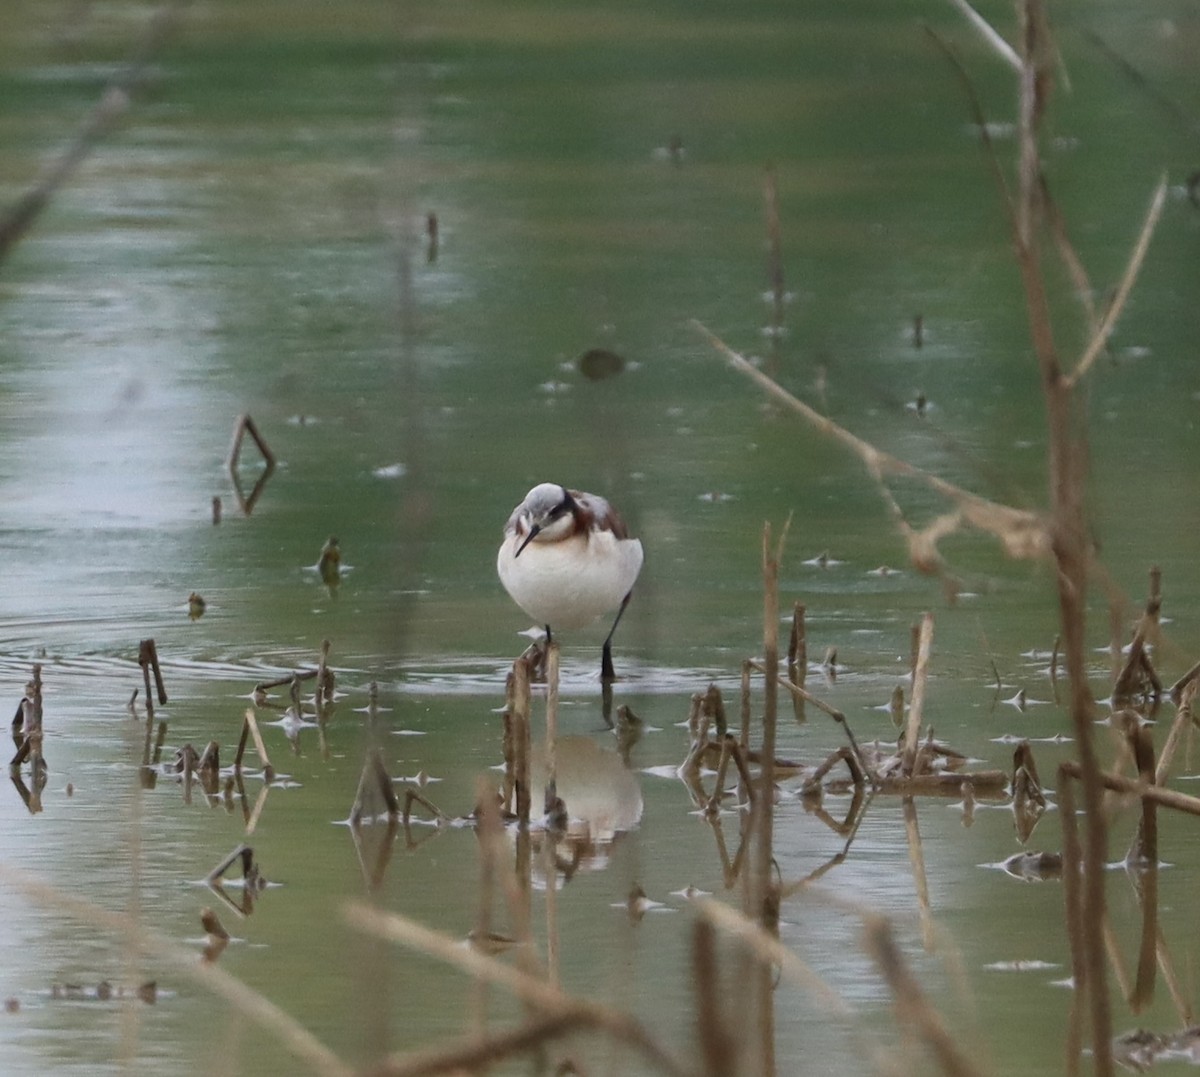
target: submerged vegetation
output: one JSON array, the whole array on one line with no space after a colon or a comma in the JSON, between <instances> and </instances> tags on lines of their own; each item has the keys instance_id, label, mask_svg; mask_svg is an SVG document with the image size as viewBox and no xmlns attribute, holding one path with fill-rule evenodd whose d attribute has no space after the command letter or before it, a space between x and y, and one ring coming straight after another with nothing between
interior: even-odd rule
<instances>
[{"instance_id":1,"label":"submerged vegetation","mask_svg":"<svg viewBox=\"0 0 1200 1077\"><path fill-rule=\"evenodd\" d=\"M1105 1075L1195 1053L1193 1011L1163 935L1159 905L1159 811L1200 816L1200 800L1168 784L1192 734L1200 661L1167 683L1161 652L1163 580L1156 569L1130 641L1125 640L1126 601L1103 568L1090 514L1088 386L1138 280L1169 193L1165 179L1154 189L1116 286L1100 303L1046 174L1044 125L1061 62L1043 0L1020 0L1014 47L962 1L969 21L1015 77L1018 103L1012 167L1003 161L971 74L945 39L929 30L931 45L960 89L1008 226L1046 420L1046 498L1037 508L985 496L874 444L787 389L784 236L777 167L765 173L771 356L760 364L719 337L699 311L687 331L699 365L718 355L767 396L776 426L796 417L866 470L911 567L939 582L948 605L962 600L963 582L945 549L952 537L971 531L993 539L1010 559L1048 567L1060 619L1046 669L1052 693L1069 718L1050 767L1028 737L1013 737L1011 767L984 766L938 734L929 718L938 656L935 613L912 608L907 662L890 687L891 738L873 736L828 698L839 674L836 651L810 662L808 604L785 580L792 523L763 525L758 553L763 597L761 649L681 693L677 758L645 772L677 780L711 844L708 871L724 888L712 894L683 881L670 906L634 879L617 917L646 927L661 910L687 911L687 954L676 976L692 1033L680 1043L636 1009L631 975L612 998L570 987L562 969L561 909L575 880L604 869L648 813L634 756L650 727L616 681L599 684L600 712L615 743L563 734L559 643L537 642L494 678L500 717L473 732L503 764L477 777L469 803L435 791L431 773L395 775L380 682L340 689L331 638L304 665L247 684L239 722L215 716L208 739L169 748L168 691L155 639L142 639L136 656L141 679L126 705L141 750L132 831L139 833L148 793L164 788L237 818L242 838L202 876L201 939L187 945L154 929L154 911L135 898L144 849L131 848L135 900L120 914L48 884L31 871L0 861L0 881L30 902L122 939L129 956L122 982L50 984L49 1000L151 1004L174 998L185 980L210 990L319 1074L479 1073L521 1066L538 1073L639 1072L718 1077L793 1072L798 1061L780 1055L780 988L795 989L847 1032L846 1051L861 1072L994 1073L971 1028L947 1013L903 943L902 910L881 907L841 883L871 813L898 804L923 951L939 949L918 806L934 803L958 811L966 827L985 806L1010 812L1020 851L988 867L1060 887L1071 996L1061 1047L1064 1072ZM345 722L348 699L361 706L351 785L339 784L363 896L340 904L338 924L379 952L402 946L466 977L459 1032L400 1049L363 1038L359 1057L346 1059L321 1034L227 970L237 931L272 901L273 867L257 845L260 826L293 780L270 760L265 725L279 729L297 759L314 738L322 761L338 761L330 733ZM166 3L71 145L0 220L2 262L126 111L186 4ZM891 1003L900 1051L866 1031L856 1003L780 928L801 901L823 906L854 927L875 984ZM468 841L473 842L474 878L457 935L390 906L385 889L408 857L435 858L436 842ZM31 817L40 813L53 759L53 709L43 702L50 666L37 662L15 713L10 777ZM397 313L408 462L372 469L373 477L429 482L413 359L415 236L402 235ZM246 527L274 475L288 468L245 412L238 417L225 466ZM1137 815L1136 835L1124 858L1138 915L1136 965L1126 966L1106 886L1114 819ZM779 854L780 806L797 806L837 838L838 851L806 872L791 875ZM1110 608L1111 694L1095 699L1087 647L1092 596L1099 583ZM1134 1015L1150 1005L1161 970L1181 1028L1115 1031L1112 979ZM620 347L589 347L571 364L588 382L620 384L636 366ZM327 538L313 567L328 599L346 603L348 568L338 538ZM1053 322L1056 273L1079 298L1083 345L1069 362L1059 341L1075 337ZM780 729L830 722L838 746L805 759L781 743ZM420 549L431 507L418 483L397 525L406 554ZM426 265L435 267L453 253L454 235L425 213ZM941 507L921 523L904 504L903 488L916 488ZM248 436L263 459L247 495L240 452ZM193 624L220 606L192 590L185 606ZM402 605L422 592L414 573L393 596ZM927 327L920 313L912 319L912 346L923 348ZM462 750L462 767L482 770L475 744ZM1166 707L1171 719L1160 746L1153 735ZM682 170L682 141L673 136L669 159ZM211 530L222 526L221 498L212 498ZM127 1063L137 1055L136 1027L123 1046ZM1009 689L992 661L997 699ZM1023 688L1008 702L1023 711L1030 702ZM919 391L912 409L924 418L929 400ZM222 766L221 742L237 744Z\"/></svg>"}]
</instances>

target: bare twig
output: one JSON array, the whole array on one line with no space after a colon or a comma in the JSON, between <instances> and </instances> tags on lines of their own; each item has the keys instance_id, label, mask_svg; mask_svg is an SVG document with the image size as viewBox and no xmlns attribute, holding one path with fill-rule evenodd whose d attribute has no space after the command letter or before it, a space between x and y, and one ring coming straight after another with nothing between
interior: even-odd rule
<instances>
[{"instance_id":1,"label":"bare twig","mask_svg":"<svg viewBox=\"0 0 1200 1077\"><path fill-rule=\"evenodd\" d=\"M980 34L987 43L1002 60L1019 73L1021 69L1021 60L1017 53L1002 35L997 31L965 0L951 0L951 2L964 16Z\"/></svg>"},{"instance_id":2,"label":"bare twig","mask_svg":"<svg viewBox=\"0 0 1200 1077\"><path fill-rule=\"evenodd\" d=\"M100 99L85 119L74 139L59 156L44 166L33 186L0 218L0 263L4 260L56 194L90 155L98 143L109 134L128 110L135 94L145 82L150 63L174 30L179 17L190 0L169 0L162 4L149 20L146 31L130 59L105 87Z\"/></svg>"},{"instance_id":3,"label":"bare twig","mask_svg":"<svg viewBox=\"0 0 1200 1077\"><path fill-rule=\"evenodd\" d=\"M1164 205L1167 191L1167 178L1163 176L1155 190L1145 219L1125 270L1117 289L1088 345L1071 373L1065 376L1065 384L1068 389L1077 384L1089 371L1103 350L1115 324L1123 309L1139 273Z\"/></svg>"},{"instance_id":4,"label":"bare twig","mask_svg":"<svg viewBox=\"0 0 1200 1077\"><path fill-rule=\"evenodd\" d=\"M888 920L878 915L868 915L865 920L864 936L866 948L891 989L898 1022L905 1027L912 1027L931 1050L943 1073L951 1077L970 1077L981 1072L950 1034L940 1016L929 1001L916 978L909 969L896 943Z\"/></svg>"},{"instance_id":5,"label":"bare twig","mask_svg":"<svg viewBox=\"0 0 1200 1077\"><path fill-rule=\"evenodd\" d=\"M791 394L696 320L689 323L728 359L731 365L801 417L819 432L837 441L857 456L872 477L893 474L917 480L953 503L966 523L997 538L1011 557L1041 559L1050 552L1050 540L1044 519L1037 513L1013 508L979 496L876 448L818 412Z\"/></svg>"}]
</instances>

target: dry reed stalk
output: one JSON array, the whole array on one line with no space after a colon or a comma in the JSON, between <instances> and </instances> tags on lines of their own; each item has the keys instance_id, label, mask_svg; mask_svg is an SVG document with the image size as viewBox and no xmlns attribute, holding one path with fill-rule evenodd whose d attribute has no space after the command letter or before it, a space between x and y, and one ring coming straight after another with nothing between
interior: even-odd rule
<instances>
[{"instance_id":1,"label":"dry reed stalk","mask_svg":"<svg viewBox=\"0 0 1200 1077\"><path fill-rule=\"evenodd\" d=\"M233 763L234 772L240 773L248 740L252 739L261 764L264 778L268 783L274 779L275 771L269 759L253 708L247 708L244 714L243 725Z\"/></svg>"},{"instance_id":2,"label":"dry reed stalk","mask_svg":"<svg viewBox=\"0 0 1200 1077\"><path fill-rule=\"evenodd\" d=\"M712 899L705 899L694 903L694 907L701 917L711 922L723 932L744 942L759 963L768 967L777 968L782 976L814 998L825 1012L834 1017L851 1020L854 1016L853 1007L832 987L791 949L779 941L777 936L766 931L757 923L727 905Z\"/></svg>"},{"instance_id":3,"label":"dry reed stalk","mask_svg":"<svg viewBox=\"0 0 1200 1077\"><path fill-rule=\"evenodd\" d=\"M481 776L476 783L476 802L477 806L476 829L479 853L479 873L478 903L474 931L479 939L488 939L492 932L492 913L499 855L498 840L502 842L502 827L495 797L487 779ZM486 981L475 979L471 995L469 1028L476 1037L483 1037L487 1025L488 988Z\"/></svg>"},{"instance_id":4,"label":"dry reed stalk","mask_svg":"<svg viewBox=\"0 0 1200 1077\"><path fill-rule=\"evenodd\" d=\"M905 796L902 801L902 810L905 827L906 841L918 905L918 912L922 930L922 943L926 952L933 953L935 940L928 881L923 852L923 844L919 829L915 800L910 796Z\"/></svg>"},{"instance_id":5,"label":"dry reed stalk","mask_svg":"<svg viewBox=\"0 0 1200 1077\"><path fill-rule=\"evenodd\" d=\"M759 792L752 809L753 847L755 854L752 869L748 874L748 908L764 929L772 933L778 932L779 890L774 880L773 826L774 822L776 736L779 682L786 679L780 677L778 579L781 560L791 520L790 515L782 529L777 543L772 549L770 523L764 523L762 538L764 677L761 756L759 766ZM762 966L756 979L757 992L753 1011L757 1021L759 1060L763 1074L775 1073L775 1041L773 973L769 967Z\"/></svg>"},{"instance_id":6,"label":"dry reed stalk","mask_svg":"<svg viewBox=\"0 0 1200 1077\"><path fill-rule=\"evenodd\" d=\"M1155 983L1157 942L1158 878L1158 843L1157 808L1153 802L1144 798L1141 802L1142 812L1134 845L1130 853L1137 861L1140 905L1142 909L1142 927L1135 987L1128 998L1132 1011L1137 1014L1152 1001ZM1150 731L1135 718L1127 730L1136 763L1140 784L1156 784L1156 774L1153 741Z\"/></svg>"},{"instance_id":7,"label":"dry reed stalk","mask_svg":"<svg viewBox=\"0 0 1200 1077\"><path fill-rule=\"evenodd\" d=\"M256 683L253 690L255 694L267 693L270 689L286 685L290 687L296 681L304 681L317 677L319 672L315 669L297 670L271 680Z\"/></svg>"},{"instance_id":8,"label":"dry reed stalk","mask_svg":"<svg viewBox=\"0 0 1200 1077\"><path fill-rule=\"evenodd\" d=\"M322 705L332 702L333 694L333 688L327 664L331 648L331 641L326 639L322 641L313 699L318 721L322 720Z\"/></svg>"},{"instance_id":9,"label":"dry reed stalk","mask_svg":"<svg viewBox=\"0 0 1200 1077\"><path fill-rule=\"evenodd\" d=\"M1200 661L1197 661L1173 684L1169 691L1170 698L1178 706L1182 693L1187 686L1195 681L1200 674Z\"/></svg>"},{"instance_id":10,"label":"dry reed stalk","mask_svg":"<svg viewBox=\"0 0 1200 1077\"><path fill-rule=\"evenodd\" d=\"M873 913L864 919L864 941L867 952L873 959L891 990L897 1021L902 1028L914 1031L931 1051L943 1073L951 1077L974 1077L982 1072L950 1034L940 1016L926 996L919 982L909 969L895 941L889 920Z\"/></svg>"},{"instance_id":11,"label":"dry reed stalk","mask_svg":"<svg viewBox=\"0 0 1200 1077\"><path fill-rule=\"evenodd\" d=\"M387 771L382 749L374 748L368 752L361 771L359 783L349 817L352 826L359 826L367 813L367 803L374 793L383 802L388 820L394 823L401 814L401 807L391 778ZM407 807L412 798L406 798L405 816L407 822ZM426 799L417 794L417 798L428 804Z\"/></svg>"},{"instance_id":12,"label":"dry reed stalk","mask_svg":"<svg viewBox=\"0 0 1200 1077\"><path fill-rule=\"evenodd\" d=\"M1021 59L1004 37L1000 34L965 0L950 0L958 9L999 57L1019 74L1021 70Z\"/></svg>"},{"instance_id":13,"label":"dry reed stalk","mask_svg":"<svg viewBox=\"0 0 1200 1077\"><path fill-rule=\"evenodd\" d=\"M1111 1019L1101 938L1106 906L1105 884L1107 833L1092 726L1093 702L1087 679L1086 648L1086 601L1091 548L1084 502L1087 456L1072 379L1064 373L1057 352L1038 247L1039 210L1043 188L1038 135L1052 84L1053 50L1043 0L1022 0L1019 9L1022 69L1019 79L1018 136L1018 183L1014 237L1032 341L1043 388L1047 414L1051 528L1066 662L1070 683L1070 713L1079 754L1086 828L1083 858L1083 955L1087 970L1095 1071L1098 1077L1112 1075ZM1114 301L1093 340L1097 355L1124 301ZM1081 360L1075 370L1081 376L1091 363Z\"/></svg>"},{"instance_id":14,"label":"dry reed stalk","mask_svg":"<svg viewBox=\"0 0 1200 1077\"><path fill-rule=\"evenodd\" d=\"M864 773L873 776L872 768L868 766L846 717L842 712L800 686L794 684L784 676L778 675L776 679L779 686L785 688L797 698L812 704L836 722L841 725ZM756 660L749 660L747 664L753 669L765 675L767 671L766 665Z\"/></svg>"},{"instance_id":15,"label":"dry reed stalk","mask_svg":"<svg viewBox=\"0 0 1200 1077\"><path fill-rule=\"evenodd\" d=\"M148 707L150 703L150 692L149 673L152 672L159 705L165 705L168 701L154 639L147 639L139 642L139 654L138 661L143 669L145 689Z\"/></svg>"},{"instance_id":16,"label":"dry reed stalk","mask_svg":"<svg viewBox=\"0 0 1200 1077\"><path fill-rule=\"evenodd\" d=\"M1200 798L1182 793L1153 784L1148 784L1104 771L1100 771L1097 778L1104 788L1125 794L1136 796L1153 801L1156 805L1173 809L1194 815L1200 815ZM1061 766L1072 778L1082 779L1082 765L1073 761L1065 761Z\"/></svg>"},{"instance_id":17,"label":"dry reed stalk","mask_svg":"<svg viewBox=\"0 0 1200 1077\"><path fill-rule=\"evenodd\" d=\"M1073 388L1088 372L1103 350L1119 316L1123 310L1140 271L1152 237L1164 207L1168 186L1164 175L1153 193L1150 205L1118 287L1087 347L1077 362L1075 368L1065 379L1067 389Z\"/></svg>"},{"instance_id":18,"label":"dry reed stalk","mask_svg":"<svg viewBox=\"0 0 1200 1077\"><path fill-rule=\"evenodd\" d=\"M1057 776L1057 798L1062 826L1063 846L1062 850L1064 911L1072 968L1073 993L1065 1043L1067 1076L1072 1077L1078 1075L1083 1046L1082 1015L1089 988L1088 979L1088 964L1084 958L1085 935L1083 928L1084 911L1080 885L1082 860L1078 833L1072 775L1064 765L1060 765Z\"/></svg>"},{"instance_id":19,"label":"dry reed stalk","mask_svg":"<svg viewBox=\"0 0 1200 1077\"><path fill-rule=\"evenodd\" d=\"M747 751L749 747L751 717L751 672L755 667L753 662L749 658L742 661L741 672L740 699L740 739L742 748Z\"/></svg>"},{"instance_id":20,"label":"dry reed stalk","mask_svg":"<svg viewBox=\"0 0 1200 1077\"><path fill-rule=\"evenodd\" d=\"M268 472L276 467L276 458L249 414L243 413L236 418L231 445L226 462L227 470L233 473L237 471L242 445L247 433L251 437L263 458Z\"/></svg>"},{"instance_id":21,"label":"dry reed stalk","mask_svg":"<svg viewBox=\"0 0 1200 1077\"><path fill-rule=\"evenodd\" d=\"M1180 982L1160 922L1158 926L1157 943L1156 947L1159 966L1178 1017L1179 1026L1184 1029L1195 1024L1191 1000Z\"/></svg>"},{"instance_id":22,"label":"dry reed stalk","mask_svg":"<svg viewBox=\"0 0 1200 1077\"><path fill-rule=\"evenodd\" d=\"M704 809L707 814L712 815L719 813L721 804L724 794L724 785L731 754L730 746L732 738L727 735L721 738L720 758L717 765L713 791L706 804Z\"/></svg>"},{"instance_id":23,"label":"dry reed stalk","mask_svg":"<svg viewBox=\"0 0 1200 1077\"><path fill-rule=\"evenodd\" d=\"M1177 712L1159 757L1154 778L1154 784L1164 787L1177 748L1192 721L1192 708L1197 687L1196 681L1187 681L1177 700Z\"/></svg>"},{"instance_id":24,"label":"dry reed stalk","mask_svg":"<svg viewBox=\"0 0 1200 1077\"><path fill-rule=\"evenodd\" d=\"M996 537L1010 556L1020 559L1043 559L1050 551L1050 537L1044 519L1035 512L1017 509L979 496L878 449L821 414L790 393L734 350L694 318L689 324L706 338L714 348L723 354L733 368L757 384L772 397L797 414L820 433L837 441L859 458L869 475L876 479L886 475L895 475L919 481L952 503L956 508L955 525L965 524Z\"/></svg>"},{"instance_id":25,"label":"dry reed stalk","mask_svg":"<svg viewBox=\"0 0 1200 1077\"><path fill-rule=\"evenodd\" d=\"M684 1077L690 1072L659 1045L642 1024L630 1015L590 1001L570 996L536 976L510 967L494 959L462 947L459 941L396 913L385 913L360 902L349 902L342 912L350 926L381 939L397 943L436 959L469 975L507 989L528 1005L548 1016L570 1016L638 1049L651 1063L664 1072Z\"/></svg>"},{"instance_id":26,"label":"dry reed stalk","mask_svg":"<svg viewBox=\"0 0 1200 1077\"><path fill-rule=\"evenodd\" d=\"M927 612L922 617L917 638L916 659L913 671L912 691L905 732L902 773L908 777L914 777L926 689L928 664L930 657L933 633L933 615Z\"/></svg>"},{"instance_id":27,"label":"dry reed stalk","mask_svg":"<svg viewBox=\"0 0 1200 1077\"><path fill-rule=\"evenodd\" d=\"M715 933L712 923L701 916L694 921L692 933L692 967L696 1001L696 1038L700 1046L705 1074L709 1077L725 1077L736 1072L736 1051L735 1042L723 1020Z\"/></svg>"},{"instance_id":28,"label":"dry reed stalk","mask_svg":"<svg viewBox=\"0 0 1200 1077\"><path fill-rule=\"evenodd\" d=\"M855 753L850 748L842 747L832 752L805 781L801 791L805 796L820 794L822 780L838 762L845 762L853 785L856 790L864 790L867 778Z\"/></svg>"},{"instance_id":29,"label":"dry reed stalk","mask_svg":"<svg viewBox=\"0 0 1200 1077\"><path fill-rule=\"evenodd\" d=\"M486 1072L489 1067L516 1055L535 1050L556 1039L577 1030L586 1030L595 1024L584 1014L573 1011L531 1018L516 1028L489 1034L473 1034L438 1046L394 1054L363 1071L363 1077L426 1077L437 1074L459 1075Z\"/></svg>"},{"instance_id":30,"label":"dry reed stalk","mask_svg":"<svg viewBox=\"0 0 1200 1077\"><path fill-rule=\"evenodd\" d=\"M793 683L800 687L805 685L807 668L806 603L797 600L794 604L787 658L790 676Z\"/></svg>"},{"instance_id":31,"label":"dry reed stalk","mask_svg":"<svg viewBox=\"0 0 1200 1077\"><path fill-rule=\"evenodd\" d=\"M1139 875L1139 900L1142 910L1142 923L1136 979L1133 991L1127 998L1132 1013L1140 1013L1153 1002L1157 964L1157 947L1159 935L1158 920L1158 866L1156 861L1146 865Z\"/></svg>"},{"instance_id":32,"label":"dry reed stalk","mask_svg":"<svg viewBox=\"0 0 1200 1077\"><path fill-rule=\"evenodd\" d=\"M425 808L439 824L446 822L446 816L433 802L418 790L410 786L405 786L403 803L399 806L400 819L405 828L409 828L412 812L412 806L415 802Z\"/></svg>"},{"instance_id":33,"label":"dry reed stalk","mask_svg":"<svg viewBox=\"0 0 1200 1077\"><path fill-rule=\"evenodd\" d=\"M247 836L252 835L262 814L271 787L269 783L263 785L260 789L252 809L246 818L245 825L245 832Z\"/></svg>"},{"instance_id":34,"label":"dry reed stalk","mask_svg":"<svg viewBox=\"0 0 1200 1077\"><path fill-rule=\"evenodd\" d=\"M516 659L513 668L512 714L513 722L515 809L521 829L527 829L530 817L531 801L530 777L531 755L530 713L531 703L530 674L528 661L523 657Z\"/></svg>"},{"instance_id":35,"label":"dry reed stalk","mask_svg":"<svg viewBox=\"0 0 1200 1077\"><path fill-rule=\"evenodd\" d=\"M53 907L84 923L120 935L136 930L141 951L167 964L176 972L197 982L228 1002L238 1014L277 1036L281 1043L299 1060L315 1071L328 1077L352 1077L355 1071L294 1019L265 997L214 965L198 962L194 951L182 948L127 914L111 912L62 892L21 870L0 863L0 880L20 891L40 906Z\"/></svg>"}]
</instances>

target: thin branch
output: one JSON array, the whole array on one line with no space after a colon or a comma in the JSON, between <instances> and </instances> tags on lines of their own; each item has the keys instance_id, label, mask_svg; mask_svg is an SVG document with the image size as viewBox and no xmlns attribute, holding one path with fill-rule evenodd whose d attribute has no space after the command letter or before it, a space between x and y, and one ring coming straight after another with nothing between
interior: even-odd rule
<instances>
[{"instance_id":1,"label":"thin branch","mask_svg":"<svg viewBox=\"0 0 1200 1077\"><path fill-rule=\"evenodd\" d=\"M1089 344L1074 369L1064 380L1067 388L1072 388L1086 375L1103 350L1115 324L1123 309L1138 275L1163 208L1167 191L1167 179L1165 174L1160 180L1152 198L1147 215L1117 290Z\"/></svg>"},{"instance_id":2,"label":"thin branch","mask_svg":"<svg viewBox=\"0 0 1200 1077\"><path fill-rule=\"evenodd\" d=\"M992 48L994 52L1016 72L1020 73L1022 65L1019 55L1001 34L992 27L990 23L965 0L949 0L957 8Z\"/></svg>"},{"instance_id":3,"label":"thin branch","mask_svg":"<svg viewBox=\"0 0 1200 1077\"><path fill-rule=\"evenodd\" d=\"M1042 559L1050 552L1050 541L1045 522L1039 514L1014 508L979 496L878 449L818 412L790 393L725 343L698 320L692 319L690 324L724 355L734 368L754 381L770 395L796 413L819 432L836 440L858 457L871 476L877 480L883 474L893 474L915 479L953 503L962 513L966 523L999 539L1009 555L1016 558Z\"/></svg>"}]
</instances>

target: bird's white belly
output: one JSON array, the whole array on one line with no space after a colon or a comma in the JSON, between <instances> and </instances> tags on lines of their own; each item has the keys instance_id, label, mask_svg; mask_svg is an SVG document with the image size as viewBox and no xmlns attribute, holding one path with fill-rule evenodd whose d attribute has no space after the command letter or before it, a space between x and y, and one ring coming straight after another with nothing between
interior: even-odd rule
<instances>
[{"instance_id":1,"label":"bird's white belly","mask_svg":"<svg viewBox=\"0 0 1200 1077\"><path fill-rule=\"evenodd\" d=\"M577 628L591 623L604 613L616 609L636 581L643 559L642 543L635 539L616 539L609 531L597 531L587 537L577 536L557 542L530 542L517 558L515 553L520 541L515 535L507 536L498 553L497 568L502 583L515 602L538 624L550 626L552 630Z\"/></svg>"}]
</instances>

